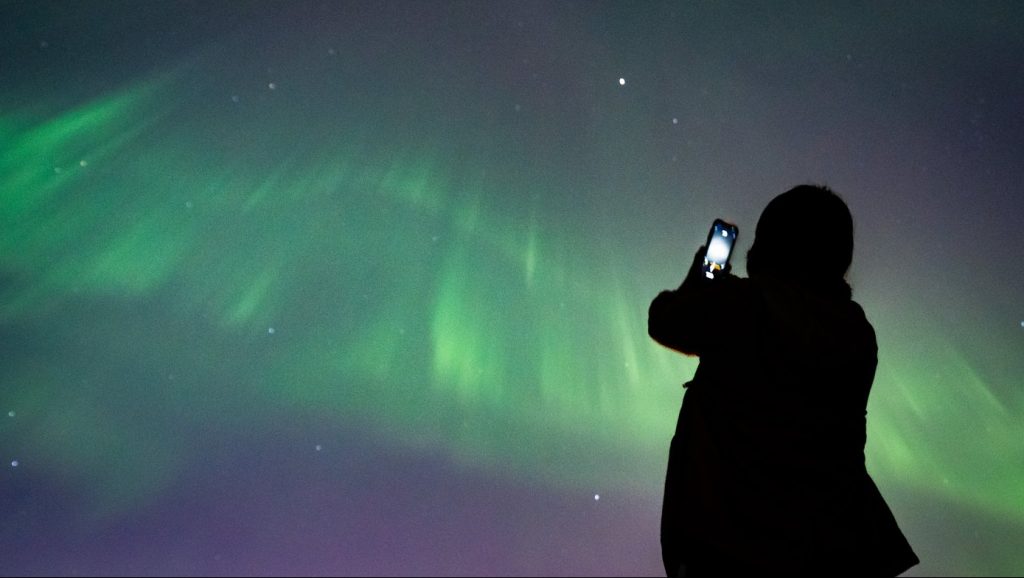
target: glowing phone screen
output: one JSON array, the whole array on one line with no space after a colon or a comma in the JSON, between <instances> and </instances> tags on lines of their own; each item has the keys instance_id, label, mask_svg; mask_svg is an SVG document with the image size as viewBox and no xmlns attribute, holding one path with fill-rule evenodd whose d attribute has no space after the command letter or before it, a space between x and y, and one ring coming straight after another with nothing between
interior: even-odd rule
<instances>
[{"instance_id":1,"label":"glowing phone screen","mask_svg":"<svg viewBox=\"0 0 1024 578\"><path fill-rule=\"evenodd\" d=\"M708 244L703 266L704 276L709 279L715 279L719 273L727 265L737 237L738 231L736 227L720 221L716 221L712 229Z\"/></svg>"}]
</instances>

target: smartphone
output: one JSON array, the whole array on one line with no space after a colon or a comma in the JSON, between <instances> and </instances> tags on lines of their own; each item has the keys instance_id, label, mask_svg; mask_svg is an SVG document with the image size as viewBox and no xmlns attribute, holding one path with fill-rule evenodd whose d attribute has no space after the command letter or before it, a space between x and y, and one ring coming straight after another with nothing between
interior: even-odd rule
<instances>
[{"instance_id":1,"label":"smartphone","mask_svg":"<svg viewBox=\"0 0 1024 578\"><path fill-rule=\"evenodd\" d=\"M718 278L727 265L730 258L738 236L738 227L720 219L716 219L711 229L706 246L707 250L703 261L702 270L706 278L712 280Z\"/></svg>"}]
</instances>

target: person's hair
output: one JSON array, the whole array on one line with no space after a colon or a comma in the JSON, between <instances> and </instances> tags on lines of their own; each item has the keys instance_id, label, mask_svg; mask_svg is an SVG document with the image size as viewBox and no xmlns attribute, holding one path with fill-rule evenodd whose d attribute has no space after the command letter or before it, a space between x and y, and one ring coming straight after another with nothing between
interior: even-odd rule
<instances>
[{"instance_id":1,"label":"person's hair","mask_svg":"<svg viewBox=\"0 0 1024 578\"><path fill-rule=\"evenodd\" d=\"M852 262L854 243L852 216L844 200L826 186L800 185L774 198L764 210L757 224L754 242L747 254L747 272L752 277L766 276L789 280L817 293L832 297L849 299L853 291L844 278Z\"/></svg>"}]
</instances>

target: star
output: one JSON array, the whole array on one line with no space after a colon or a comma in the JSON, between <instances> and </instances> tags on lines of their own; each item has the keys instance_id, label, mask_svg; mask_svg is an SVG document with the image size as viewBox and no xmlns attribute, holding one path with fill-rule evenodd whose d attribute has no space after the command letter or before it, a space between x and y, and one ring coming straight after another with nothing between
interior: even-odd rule
<instances>
[{"instance_id":1,"label":"star","mask_svg":"<svg viewBox=\"0 0 1024 578\"><path fill-rule=\"evenodd\" d=\"M621 86L625 86L626 82L626 79L621 77L619 79L619 85Z\"/></svg>"}]
</instances>

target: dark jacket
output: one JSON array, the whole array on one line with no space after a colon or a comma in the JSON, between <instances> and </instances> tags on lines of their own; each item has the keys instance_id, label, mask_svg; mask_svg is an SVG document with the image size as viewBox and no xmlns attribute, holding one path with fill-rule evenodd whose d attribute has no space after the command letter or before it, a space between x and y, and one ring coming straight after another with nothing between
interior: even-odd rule
<instances>
[{"instance_id":1,"label":"dark jacket","mask_svg":"<svg viewBox=\"0 0 1024 578\"><path fill-rule=\"evenodd\" d=\"M708 282L693 270L679 290L662 292L650 305L649 333L659 344L701 359L695 377L688 385L671 449L662 517L662 546L666 572L674 577L684 562L690 571L760 570L775 573L805 573L820 571L898 575L919 562L865 468L866 409L877 363L875 332L860 306L846 295L830 297L775 278L742 279L729 275Z\"/></svg>"}]
</instances>

